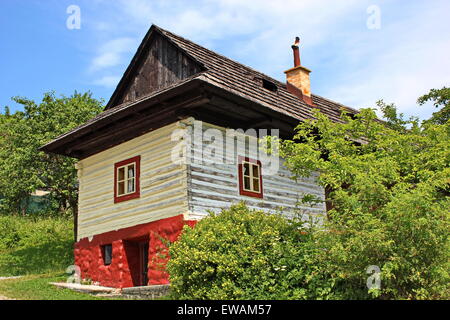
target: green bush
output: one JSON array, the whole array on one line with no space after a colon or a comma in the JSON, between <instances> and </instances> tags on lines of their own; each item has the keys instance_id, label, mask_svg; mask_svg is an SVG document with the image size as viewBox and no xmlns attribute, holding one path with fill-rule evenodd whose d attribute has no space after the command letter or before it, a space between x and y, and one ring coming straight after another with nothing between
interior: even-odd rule
<instances>
[{"instance_id":1,"label":"green bush","mask_svg":"<svg viewBox=\"0 0 450 320\"><path fill-rule=\"evenodd\" d=\"M249 210L245 205L241 204L222 211L218 216L212 215L200 221L193 229L186 226L180 240L171 245L170 250L171 259L168 264L168 270L170 275L172 298L180 299L313 299L318 294L326 297L329 292L330 280L321 277L316 265L311 263L316 255L316 248L312 246L311 235L304 232L305 228L301 223L294 223L279 215L272 215L259 211Z\"/></svg>"},{"instance_id":2,"label":"green bush","mask_svg":"<svg viewBox=\"0 0 450 320\"><path fill-rule=\"evenodd\" d=\"M0 216L0 276L11 276L40 273L64 270L68 266L73 264L73 225L71 219L63 218L50 218L11 216Z\"/></svg>"},{"instance_id":3,"label":"green bush","mask_svg":"<svg viewBox=\"0 0 450 320\"><path fill-rule=\"evenodd\" d=\"M439 203L422 188L433 188L429 186L421 186L415 190L398 196L387 206L374 214L357 211L334 217L328 224L328 229L334 231L317 233L316 237L320 246L326 249L317 256L317 260L327 277L334 279L333 293L335 298L344 299L448 299L450 295L449 287L450 279L450 251L448 238L450 198ZM367 291L367 266L376 266L381 270L380 288Z\"/></svg>"},{"instance_id":4,"label":"green bush","mask_svg":"<svg viewBox=\"0 0 450 320\"><path fill-rule=\"evenodd\" d=\"M316 229L308 228L302 223L279 216L251 210L242 204L223 211L218 216L212 215L199 222L195 228L186 227L180 239L170 246L171 259L168 264L171 284L171 294L173 299L247 299L251 300L268 299L449 299L448 201L440 207L431 200L421 196L422 189L412 193L407 193L387 207L380 216L359 212L344 213ZM379 266L381 273L381 289L368 289L367 284L370 276L367 272L368 266Z\"/></svg>"}]
</instances>

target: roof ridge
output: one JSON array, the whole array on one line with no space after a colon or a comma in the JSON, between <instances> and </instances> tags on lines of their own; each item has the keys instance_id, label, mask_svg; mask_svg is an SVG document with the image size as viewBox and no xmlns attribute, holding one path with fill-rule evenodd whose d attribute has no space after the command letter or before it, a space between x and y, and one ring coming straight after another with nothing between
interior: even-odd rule
<instances>
[{"instance_id":1,"label":"roof ridge","mask_svg":"<svg viewBox=\"0 0 450 320\"><path fill-rule=\"evenodd\" d=\"M201 48L220 57L245 68L255 73L263 76L269 80L275 83L279 86L287 90L286 83L280 81L264 73L226 56L217 52L207 48L191 40L179 35L153 24L154 27L160 31L168 36L174 37L180 40ZM335 104L348 109L354 112L358 113L360 112L356 109L335 101L324 97L317 94L312 93L312 96L316 97ZM186 51L182 47L181 50Z\"/></svg>"},{"instance_id":2,"label":"roof ridge","mask_svg":"<svg viewBox=\"0 0 450 320\"><path fill-rule=\"evenodd\" d=\"M322 99L329 102L340 106L349 109L351 111L356 112L354 113L359 113L360 111L354 108L348 106L341 103L328 98L326 98L322 96L315 94L311 93L313 94L311 95L317 98Z\"/></svg>"},{"instance_id":3,"label":"roof ridge","mask_svg":"<svg viewBox=\"0 0 450 320\"><path fill-rule=\"evenodd\" d=\"M247 65L230 58L222 54L207 48L191 40L179 35L153 24L153 26L161 31L170 35L171 36L178 38L183 41L188 42L193 45L196 46L200 47L205 50L231 62L238 65L248 69L253 72L261 75L273 82L275 82L282 87L286 87L286 84L266 74L251 67Z\"/></svg>"}]
</instances>

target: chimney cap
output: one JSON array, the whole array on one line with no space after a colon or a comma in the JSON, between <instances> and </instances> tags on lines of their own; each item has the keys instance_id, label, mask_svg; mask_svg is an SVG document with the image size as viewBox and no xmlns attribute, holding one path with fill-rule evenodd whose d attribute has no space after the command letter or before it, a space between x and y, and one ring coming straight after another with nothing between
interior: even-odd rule
<instances>
[{"instance_id":1,"label":"chimney cap","mask_svg":"<svg viewBox=\"0 0 450 320\"><path fill-rule=\"evenodd\" d=\"M300 44L300 39L301 38L297 37L296 36L294 44L291 46L294 48L298 48Z\"/></svg>"}]
</instances>

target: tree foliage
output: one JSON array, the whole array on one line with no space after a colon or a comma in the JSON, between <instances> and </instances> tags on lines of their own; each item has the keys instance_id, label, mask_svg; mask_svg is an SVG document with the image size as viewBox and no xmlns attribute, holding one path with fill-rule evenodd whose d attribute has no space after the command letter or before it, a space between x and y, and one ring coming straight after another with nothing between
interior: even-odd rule
<instances>
[{"instance_id":1,"label":"tree foliage","mask_svg":"<svg viewBox=\"0 0 450 320\"><path fill-rule=\"evenodd\" d=\"M23 106L23 110L11 114L6 107L5 113L0 115L0 193L3 198L1 204L4 212L12 212L23 211L24 204L32 193L38 189L43 189L51 192L51 196L57 201L61 209L71 208L75 210L78 196L76 171L74 167L75 160L70 158L56 155L50 155L40 151L39 148L58 136L67 132L97 115L102 109L102 102L94 99L90 93L81 94L76 93L69 97L56 97L54 93L45 93L42 102L38 104L31 100L20 97L12 98L15 102Z\"/></svg>"},{"instance_id":2,"label":"tree foliage","mask_svg":"<svg viewBox=\"0 0 450 320\"><path fill-rule=\"evenodd\" d=\"M427 122L434 124L443 124L447 123L450 119L450 88L444 87L441 89L432 89L428 94L421 96L418 100L418 104L422 105L432 100L434 106L441 109L435 113L433 115Z\"/></svg>"},{"instance_id":3,"label":"tree foliage","mask_svg":"<svg viewBox=\"0 0 450 320\"><path fill-rule=\"evenodd\" d=\"M380 266L382 282L381 289L369 292L372 296L384 298L408 299L448 297L449 269L449 243L448 235L450 211L450 123L436 124L426 121L421 124L415 119L405 120L398 114L394 105L387 105L381 102L387 122L377 121L374 110L366 109L354 117L343 116L344 123L334 123L324 115L316 113L317 119L300 124L297 129L296 140L281 142L282 156L286 158L286 164L296 176L308 176L315 171L319 172L318 182L330 192L328 199L333 208L328 214L329 220L324 231L316 234L318 243L325 249L318 262L336 283L333 293L342 298L368 298L366 283L368 265Z\"/></svg>"}]
</instances>

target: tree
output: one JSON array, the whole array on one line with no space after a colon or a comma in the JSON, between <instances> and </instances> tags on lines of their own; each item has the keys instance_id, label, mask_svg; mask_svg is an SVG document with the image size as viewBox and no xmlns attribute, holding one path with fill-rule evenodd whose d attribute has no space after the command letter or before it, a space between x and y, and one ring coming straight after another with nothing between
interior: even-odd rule
<instances>
[{"instance_id":1,"label":"tree","mask_svg":"<svg viewBox=\"0 0 450 320\"><path fill-rule=\"evenodd\" d=\"M442 121L426 121L420 125L416 119L404 120L394 106L381 103L387 122L378 121L373 110L365 109L354 117L343 116L344 123L333 123L324 114L316 113L316 119L299 124L295 140L281 141L280 146L281 154L295 176L310 176L314 171L319 173L318 182L330 192L328 198L332 208L327 214L330 218L322 230L314 235L317 243L323 250L319 251L317 263L330 278L335 280L333 291L337 297L345 299L361 299L371 297L392 299L449 298L449 246L448 235L450 211L450 136L449 123ZM367 267L372 265L378 266L381 270L381 288L373 288L368 292L366 285Z\"/></svg>"},{"instance_id":2,"label":"tree","mask_svg":"<svg viewBox=\"0 0 450 320\"><path fill-rule=\"evenodd\" d=\"M31 100L20 97L12 98L15 102L23 106L24 111L18 111L12 114L6 109L4 114L0 116L0 188L3 198L2 207L3 211L13 212L24 211L24 203L35 190L40 189L48 190L58 203L61 210L70 209L75 215L77 211L77 199L78 195L77 176L75 166L75 159L41 152L38 149L56 137L84 123L102 111L102 102L93 98L91 93L80 94L76 92L70 97L61 96L57 98L53 92L44 94L42 102L38 104Z\"/></svg>"},{"instance_id":3,"label":"tree","mask_svg":"<svg viewBox=\"0 0 450 320\"><path fill-rule=\"evenodd\" d=\"M418 104L422 105L432 100L434 105L437 109L438 108L442 107L442 109L433 114L433 115L427 122L435 124L444 124L448 122L450 118L450 88L444 87L441 89L432 89L428 94L421 96L418 100Z\"/></svg>"}]
</instances>

